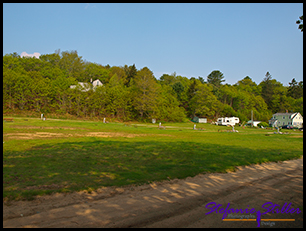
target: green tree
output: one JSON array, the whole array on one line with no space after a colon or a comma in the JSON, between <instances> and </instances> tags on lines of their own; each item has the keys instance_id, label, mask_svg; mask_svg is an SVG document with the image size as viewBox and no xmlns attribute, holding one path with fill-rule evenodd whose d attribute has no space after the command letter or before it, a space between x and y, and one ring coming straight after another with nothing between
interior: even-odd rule
<instances>
[{"instance_id":1,"label":"green tree","mask_svg":"<svg viewBox=\"0 0 306 231\"><path fill-rule=\"evenodd\" d=\"M126 77L126 73L124 69L124 68L118 66L114 66L109 69L109 78L107 82L108 83L112 77L116 74L119 80L120 80L125 84L127 81Z\"/></svg>"},{"instance_id":2,"label":"green tree","mask_svg":"<svg viewBox=\"0 0 306 231\"><path fill-rule=\"evenodd\" d=\"M95 88L97 89L91 93L89 97L89 108L91 111L91 116L96 117L94 116L102 117L106 117L107 115L106 108L105 110L106 104L106 98L107 94L106 93L106 88L104 84L102 87Z\"/></svg>"},{"instance_id":3,"label":"green tree","mask_svg":"<svg viewBox=\"0 0 306 231\"><path fill-rule=\"evenodd\" d=\"M168 85L162 85L160 92L158 96L158 110L156 110L154 115L151 116L154 117L159 120L163 121L176 122L182 122L184 119L186 115L185 116L184 108L179 107L179 102L176 97L172 87Z\"/></svg>"},{"instance_id":4,"label":"green tree","mask_svg":"<svg viewBox=\"0 0 306 231\"><path fill-rule=\"evenodd\" d=\"M235 110L229 105L227 104L222 104L221 102L218 115L220 115L222 117L228 117L237 116L237 114Z\"/></svg>"},{"instance_id":5,"label":"green tree","mask_svg":"<svg viewBox=\"0 0 306 231\"><path fill-rule=\"evenodd\" d=\"M193 98L197 90L197 88L200 84L201 86L201 82L193 77L191 78L190 78L188 90L187 95L188 95L188 99L191 100L191 98Z\"/></svg>"},{"instance_id":6,"label":"green tree","mask_svg":"<svg viewBox=\"0 0 306 231\"><path fill-rule=\"evenodd\" d=\"M16 88L16 82L18 81L19 75L13 70L8 68L3 67L3 109L8 108L14 110L15 108L15 104L17 103L16 98L16 93L17 95Z\"/></svg>"},{"instance_id":7,"label":"green tree","mask_svg":"<svg viewBox=\"0 0 306 231\"><path fill-rule=\"evenodd\" d=\"M124 85L124 81L117 76L117 74L114 74L110 80L109 84L106 87L105 102L106 108L105 108L107 113L108 113L113 117L121 118L127 120L125 119L129 119L129 113L130 99L129 92L126 86Z\"/></svg>"},{"instance_id":8,"label":"green tree","mask_svg":"<svg viewBox=\"0 0 306 231\"><path fill-rule=\"evenodd\" d=\"M29 99L31 99L31 90L32 84L30 84L31 82L31 78L26 74L22 74L17 76L19 77L16 79L15 86L14 91L15 89L15 98L17 102L18 106L20 110L27 110L29 105Z\"/></svg>"},{"instance_id":9,"label":"green tree","mask_svg":"<svg viewBox=\"0 0 306 231\"><path fill-rule=\"evenodd\" d=\"M300 112L303 117L303 97L302 97L298 99L296 99L291 101L292 103L293 108L292 109L293 112Z\"/></svg>"},{"instance_id":10,"label":"green tree","mask_svg":"<svg viewBox=\"0 0 306 231\"><path fill-rule=\"evenodd\" d=\"M252 80L249 76L246 76L245 78L237 82L234 86L237 86L237 89L240 89L248 92L253 93L256 95L260 95L261 91L261 88L254 82Z\"/></svg>"},{"instance_id":11,"label":"green tree","mask_svg":"<svg viewBox=\"0 0 306 231\"><path fill-rule=\"evenodd\" d=\"M87 62L85 63L84 64L83 78L86 82L90 81L91 78L93 81L97 79L98 79L104 84L108 82L109 80L109 73L110 71L105 68L101 65L95 63Z\"/></svg>"},{"instance_id":12,"label":"green tree","mask_svg":"<svg viewBox=\"0 0 306 231\"><path fill-rule=\"evenodd\" d=\"M68 93L70 89L69 89L71 85L76 85L77 83L76 79L72 77L65 77L63 73L59 70L58 74L55 79L51 80L51 96L53 100L53 102L51 106L55 109L57 113L62 114L64 114L68 112L68 101L69 103L68 97ZM71 101L69 107L71 108Z\"/></svg>"},{"instance_id":13,"label":"green tree","mask_svg":"<svg viewBox=\"0 0 306 231\"><path fill-rule=\"evenodd\" d=\"M203 77L198 76L198 78L202 84L206 84L206 83Z\"/></svg>"},{"instance_id":14,"label":"green tree","mask_svg":"<svg viewBox=\"0 0 306 231\"><path fill-rule=\"evenodd\" d=\"M177 76L176 78L177 82L181 83L184 90L182 91L180 91L179 96L180 107L183 107L186 111L187 106L189 102L188 97L188 93L189 89L190 81L187 77Z\"/></svg>"},{"instance_id":15,"label":"green tree","mask_svg":"<svg viewBox=\"0 0 306 231\"><path fill-rule=\"evenodd\" d=\"M303 81L301 81L298 83L295 79L294 77L290 83L289 82L289 87L287 93L287 95L295 99L297 99L301 97L303 97Z\"/></svg>"},{"instance_id":16,"label":"green tree","mask_svg":"<svg viewBox=\"0 0 306 231\"><path fill-rule=\"evenodd\" d=\"M86 76L82 75L82 74L84 63L83 59L82 61L82 56L78 56L78 55L77 51L70 51L72 52L66 51L64 51L60 54L62 55L61 59L59 63L60 68L64 71L65 75L69 77L73 77L79 81L82 82L89 82L88 76Z\"/></svg>"},{"instance_id":17,"label":"green tree","mask_svg":"<svg viewBox=\"0 0 306 231\"><path fill-rule=\"evenodd\" d=\"M226 104L232 107L234 99L237 97L237 91L239 88L225 84L226 85L222 85L219 90L219 100L224 104Z\"/></svg>"},{"instance_id":18,"label":"green tree","mask_svg":"<svg viewBox=\"0 0 306 231\"><path fill-rule=\"evenodd\" d=\"M60 55L58 53L54 53L52 54L44 54L39 56L39 59L44 62L48 63L53 68L58 67L61 59Z\"/></svg>"},{"instance_id":19,"label":"green tree","mask_svg":"<svg viewBox=\"0 0 306 231\"><path fill-rule=\"evenodd\" d=\"M298 18L300 19L296 21L296 25L297 23L299 25L298 29L302 30L300 31L303 32L303 15Z\"/></svg>"},{"instance_id":20,"label":"green tree","mask_svg":"<svg viewBox=\"0 0 306 231\"><path fill-rule=\"evenodd\" d=\"M23 67L25 71L40 71L43 63L41 60L35 57L27 57L23 56L25 57L20 58L20 62Z\"/></svg>"},{"instance_id":21,"label":"green tree","mask_svg":"<svg viewBox=\"0 0 306 231\"><path fill-rule=\"evenodd\" d=\"M176 73L174 72L175 73L170 75L168 74L163 74L160 78L159 80L161 84L170 85L174 84L176 81Z\"/></svg>"},{"instance_id":22,"label":"green tree","mask_svg":"<svg viewBox=\"0 0 306 231\"><path fill-rule=\"evenodd\" d=\"M184 92L184 88L185 89L182 83L181 82L177 82L173 84L172 87L172 88L176 94L177 99L180 101L181 101L183 92Z\"/></svg>"},{"instance_id":23,"label":"green tree","mask_svg":"<svg viewBox=\"0 0 306 231\"><path fill-rule=\"evenodd\" d=\"M192 117L197 116L202 116L211 118L214 117L220 103L217 99L215 95L213 93L213 87L207 84L200 84L196 89L196 91L193 97L190 102L190 106L192 113Z\"/></svg>"},{"instance_id":24,"label":"green tree","mask_svg":"<svg viewBox=\"0 0 306 231\"><path fill-rule=\"evenodd\" d=\"M207 77L207 83L212 85L213 87L213 93L217 98L221 97L219 95L220 92L219 91L222 84L225 80L222 72L218 70L214 70L216 71L212 71Z\"/></svg>"},{"instance_id":25,"label":"green tree","mask_svg":"<svg viewBox=\"0 0 306 231\"><path fill-rule=\"evenodd\" d=\"M16 53L12 53L14 54L7 54L3 56L3 68L14 69L16 72L16 68L24 68L21 65L20 59L21 60L20 56Z\"/></svg>"},{"instance_id":26,"label":"green tree","mask_svg":"<svg viewBox=\"0 0 306 231\"><path fill-rule=\"evenodd\" d=\"M261 94L262 98L263 98L268 106L269 110L270 109L273 107L272 103L274 90L274 86L272 82L272 77L269 72L267 72L264 79L263 80L259 85L261 86Z\"/></svg>"},{"instance_id":27,"label":"green tree","mask_svg":"<svg viewBox=\"0 0 306 231\"><path fill-rule=\"evenodd\" d=\"M43 78L40 72L34 71L29 71L28 74L31 80L28 84L28 86L31 90L31 94L28 100L30 104L29 106L37 111L37 112L41 112L42 108L44 110L49 110L47 106L48 104L51 100L51 93L50 80L47 78Z\"/></svg>"},{"instance_id":28,"label":"green tree","mask_svg":"<svg viewBox=\"0 0 306 231\"><path fill-rule=\"evenodd\" d=\"M207 81L208 83L213 85L214 87L218 89L225 80L224 81L224 76L222 72L218 70L215 70L211 72L207 77Z\"/></svg>"},{"instance_id":29,"label":"green tree","mask_svg":"<svg viewBox=\"0 0 306 231\"><path fill-rule=\"evenodd\" d=\"M130 86L131 80L135 78L137 74L137 70L135 64L134 64L130 66L125 65L124 68L124 69L126 76L126 80L125 84L128 88Z\"/></svg>"},{"instance_id":30,"label":"green tree","mask_svg":"<svg viewBox=\"0 0 306 231\"><path fill-rule=\"evenodd\" d=\"M89 98L90 92L88 92L82 91L82 87L78 84L75 89L68 89L68 95L69 109L69 113L75 115L79 117L82 117L86 115L86 99Z\"/></svg>"},{"instance_id":31,"label":"green tree","mask_svg":"<svg viewBox=\"0 0 306 231\"><path fill-rule=\"evenodd\" d=\"M273 88L273 94L270 107L268 106L269 109L274 113L283 111L284 113L287 109L288 111L290 106L291 107L287 100L287 88L283 86L283 84L274 79L271 81Z\"/></svg>"},{"instance_id":32,"label":"green tree","mask_svg":"<svg viewBox=\"0 0 306 231\"><path fill-rule=\"evenodd\" d=\"M133 104L134 108L138 111L141 118L142 119L145 117L150 118L158 109L158 94L159 86L152 72L146 66L139 71L138 72L135 78L135 80L133 88Z\"/></svg>"},{"instance_id":33,"label":"green tree","mask_svg":"<svg viewBox=\"0 0 306 231\"><path fill-rule=\"evenodd\" d=\"M272 112L269 110L267 105L264 100L260 95L256 95L254 99L253 99L255 103L254 108L251 108L254 110L253 119L256 120L264 121L268 122L268 121L271 117L272 116Z\"/></svg>"}]
</instances>

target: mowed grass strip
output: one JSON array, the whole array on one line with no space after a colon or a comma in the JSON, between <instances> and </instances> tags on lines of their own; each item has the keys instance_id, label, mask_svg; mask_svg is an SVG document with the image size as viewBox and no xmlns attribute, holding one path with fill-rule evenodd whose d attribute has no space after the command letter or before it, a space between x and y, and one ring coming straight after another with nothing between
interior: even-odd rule
<instances>
[{"instance_id":1,"label":"mowed grass strip","mask_svg":"<svg viewBox=\"0 0 306 231\"><path fill-rule=\"evenodd\" d=\"M212 125L203 126L207 131L185 130L181 128L169 130L160 130L155 127L137 126L126 126L122 124L105 124L58 121L54 124L50 120L48 126L75 127L77 123L81 129L77 132L82 134L93 131L123 132L127 134L152 134L148 136L136 136L132 138L122 137L89 137L39 138L28 140L9 139L5 141L3 151L3 200L20 199L31 199L36 195L41 195L56 192L69 192L83 190L94 190L103 186L111 186L138 185L153 181L187 177L202 173L234 171L235 167L272 161L286 160L300 157L303 153L303 136L291 135L283 135L275 134L266 136L267 131L249 129L245 129L239 133L221 133L216 131L216 127ZM11 131L10 125L4 123L4 134ZM20 127L18 131L31 133L37 130L24 129ZM37 126L42 125L40 120L31 124ZM57 133L66 132L68 129L56 130ZM25 122L16 120L19 127ZM184 123L186 128L191 124Z\"/></svg>"}]
</instances>

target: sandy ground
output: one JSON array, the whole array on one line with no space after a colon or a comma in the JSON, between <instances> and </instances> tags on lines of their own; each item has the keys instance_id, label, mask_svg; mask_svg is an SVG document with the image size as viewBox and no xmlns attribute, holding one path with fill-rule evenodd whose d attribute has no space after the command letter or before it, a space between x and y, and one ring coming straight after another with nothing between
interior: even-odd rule
<instances>
[{"instance_id":1,"label":"sandy ground","mask_svg":"<svg viewBox=\"0 0 306 231\"><path fill-rule=\"evenodd\" d=\"M205 214L211 210L205 207L209 202L215 202L225 208L229 202L231 208L239 209L254 208L262 212L267 211L261 207L266 201L283 207L284 203L291 203L291 208L303 208L303 158L295 160L242 167L236 171L224 174L202 174L182 180L177 179L134 187L130 186L120 188L112 187L102 188L90 194L82 192L67 194L57 194L39 197L32 201L15 201L8 203L3 203L3 227L225 227L257 227L257 221L223 221L220 213ZM303 227L303 213L270 213L261 216L262 219L295 219L295 221L261 221L260 227ZM227 218L246 218L252 214L242 214L246 217L241 217L241 213L230 214Z\"/></svg>"},{"instance_id":2,"label":"sandy ground","mask_svg":"<svg viewBox=\"0 0 306 231\"><path fill-rule=\"evenodd\" d=\"M148 136L168 136L170 137L172 135L164 134L133 134L118 132L93 132L75 133L71 134L67 133L60 133L52 132L54 133L46 132L36 132L34 133L3 133L3 137L5 137L7 141L8 140L12 139L16 140L16 139L20 140L21 139L33 139L44 138L73 137L71 136L78 137L123 137L130 138Z\"/></svg>"}]
</instances>

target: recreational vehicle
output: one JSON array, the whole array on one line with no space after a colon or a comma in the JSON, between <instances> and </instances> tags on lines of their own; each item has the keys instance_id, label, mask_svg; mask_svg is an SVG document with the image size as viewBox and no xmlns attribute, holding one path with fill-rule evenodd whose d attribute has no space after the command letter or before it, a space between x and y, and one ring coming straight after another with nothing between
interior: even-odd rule
<instances>
[{"instance_id":1,"label":"recreational vehicle","mask_svg":"<svg viewBox=\"0 0 306 231\"><path fill-rule=\"evenodd\" d=\"M234 125L239 123L239 118L237 117L225 117L223 118L218 118L217 123L215 124L220 125L227 125L234 126Z\"/></svg>"}]
</instances>

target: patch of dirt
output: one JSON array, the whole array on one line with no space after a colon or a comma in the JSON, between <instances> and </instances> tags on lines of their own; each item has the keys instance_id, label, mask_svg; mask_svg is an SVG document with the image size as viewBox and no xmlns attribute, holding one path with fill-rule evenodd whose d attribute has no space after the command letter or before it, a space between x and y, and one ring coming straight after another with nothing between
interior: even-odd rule
<instances>
[{"instance_id":1,"label":"patch of dirt","mask_svg":"<svg viewBox=\"0 0 306 231\"><path fill-rule=\"evenodd\" d=\"M23 129L56 129L71 130L88 130L85 128L81 128L65 127L48 127L32 126L25 126L13 125L11 126L10 127L10 128Z\"/></svg>"},{"instance_id":2,"label":"patch of dirt","mask_svg":"<svg viewBox=\"0 0 306 231\"><path fill-rule=\"evenodd\" d=\"M229 204L229 208L241 209L252 208L262 212L267 211L261 207L264 203L271 202L281 207L286 203L291 203L290 208L303 208L303 158L294 160L241 167L235 172L207 174L202 174L180 180L176 179L160 182L153 182L140 186L116 187L103 187L91 193L85 191L66 194L56 194L36 197L33 201L13 201L3 203L3 227L24 227L33 228L42 227L46 228L56 227L60 228L67 227L73 228L78 227L88 228L93 227L99 228L108 227L191 227L254 228L258 227L256 221L243 222L235 221L222 221L223 214L214 212L206 215L211 210L206 207L208 203L213 202L220 204L223 209ZM271 227L282 228L303 227L303 213L274 213L270 212L261 216L261 219L295 219L295 221L280 221L261 223L261 227ZM235 213L226 217L241 216L247 214Z\"/></svg>"},{"instance_id":3,"label":"patch of dirt","mask_svg":"<svg viewBox=\"0 0 306 231\"><path fill-rule=\"evenodd\" d=\"M85 134L85 136L96 137L125 137L129 138L142 136L146 136L146 134L130 134L124 133L108 132L89 132Z\"/></svg>"},{"instance_id":4,"label":"patch of dirt","mask_svg":"<svg viewBox=\"0 0 306 231\"><path fill-rule=\"evenodd\" d=\"M37 132L35 133L9 133L3 134L3 137L7 137L9 139L18 139L16 140L23 139L30 139L47 138L64 137L68 137L73 135L71 134L55 133L41 132Z\"/></svg>"},{"instance_id":5,"label":"patch of dirt","mask_svg":"<svg viewBox=\"0 0 306 231\"><path fill-rule=\"evenodd\" d=\"M172 135L164 134L135 134L123 133L117 132L119 133L113 132L97 132L77 133L70 134L64 133L58 133L40 132L37 132L33 133L5 133L2 135L8 139L14 139L18 140L21 139L31 139L48 138L69 137L75 136L76 137L122 137L131 138L135 137L152 136L170 136Z\"/></svg>"},{"instance_id":6,"label":"patch of dirt","mask_svg":"<svg viewBox=\"0 0 306 231\"><path fill-rule=\"evenodd\" d=\"M135 134L123 133L117 132L119 133L113 132L89 132L85 134L85 136L98 137L124 137L131 138L135 137L152 136L170 136L172 135L164 134Z\"/></svg>"}]
</instances>

